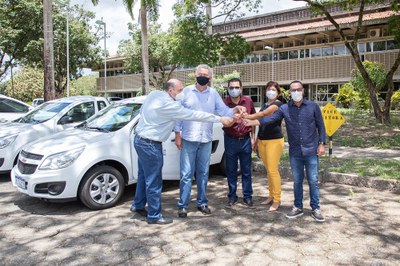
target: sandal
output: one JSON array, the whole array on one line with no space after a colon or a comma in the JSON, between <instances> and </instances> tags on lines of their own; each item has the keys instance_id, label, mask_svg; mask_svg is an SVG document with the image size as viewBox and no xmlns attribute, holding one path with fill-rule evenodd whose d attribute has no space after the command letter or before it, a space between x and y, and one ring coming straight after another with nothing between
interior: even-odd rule
<instances>
[{"instance_id":1,"label":"sandal","mask_svg":"<svg viewBox=\"0 0 400 266\"><path fill-rule=\"evenodd\" d=\"M272 197L268 197L266 200L260 203L262 205L268 205L272 203L273 203L273 198Z\"/></svg>"},{"instance_id":2,"label":"sandal","mask_svg":"<svg viewBox=\"0 0 400 266\"><path fill-rule=\"evenodd\" d=\"M274 202L270 207L268 211L269 212L275 212L279 209L280 203L281 202Z\"/></svg>"}]
</instances>

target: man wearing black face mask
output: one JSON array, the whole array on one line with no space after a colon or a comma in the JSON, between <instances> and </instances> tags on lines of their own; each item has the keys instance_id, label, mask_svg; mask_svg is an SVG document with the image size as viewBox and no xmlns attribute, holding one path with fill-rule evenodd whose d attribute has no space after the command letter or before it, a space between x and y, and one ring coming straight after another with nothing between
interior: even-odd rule
<instances>
[{"instance_id":1,"label":"man wearing black face mask","mask_svg":"<svg viewBox=\"0 0 400 266\"><path fill-rule=\"evenodd\" d=\"M178 202L178 216L182 218L187 217L187 210L190 199L193 175L196 174L197 190L197 209L204 214L210 214L211 210L208 207L208 200L206 195L212 144L212 134L213 124L206 122L197 122L181 121L176 123L175 129L176 139L176 146L181 150L180 165L180 198ZM196 83L184 88L184 98L181 102L184 107L189 109L227 116L232 118L234 113L241 113L245 111L244 106L238 106L234 108L230 108L226 106L217 91L208 85L212 77L212 71L209 66L203 64L196 67Z\"/></svg>"}]
</instances>

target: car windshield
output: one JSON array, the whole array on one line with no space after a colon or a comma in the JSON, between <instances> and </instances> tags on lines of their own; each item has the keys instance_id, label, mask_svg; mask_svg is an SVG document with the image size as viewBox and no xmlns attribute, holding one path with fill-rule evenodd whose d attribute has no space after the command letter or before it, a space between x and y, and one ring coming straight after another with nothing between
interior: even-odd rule
<instances>
[{"instance_id":1,"label":"car windshield","mask_svg":"<svg viewBox=\"0 0 400 266\"><path fill-rule=\"evenodd\" d=\"M36 108L35 110L19 119L15 122L34 124L42 123L52 118L53 117L69 105L72 103L68 102L46 102Z\"/></svg>"},{"instance_id":2,"label":"car windshield","mask_svg":"<svg viewBox=\"0 0 400 266\"><path fill-rule=\"evenodd\" d=\"M109 132L116 131L122 128L127 124L135 117L139 114L139 109L140 111L141 104L135 103L127 103L125 104L115 104L110 106L100 113L83 124L82 127L90 129L94 129L105 132Z\"/></svg>"}]
</instances>

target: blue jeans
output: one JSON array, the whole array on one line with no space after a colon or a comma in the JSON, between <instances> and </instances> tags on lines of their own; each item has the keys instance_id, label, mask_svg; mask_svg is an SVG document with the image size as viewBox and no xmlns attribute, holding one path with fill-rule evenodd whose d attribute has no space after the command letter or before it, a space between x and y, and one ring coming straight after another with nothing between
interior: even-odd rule
<instances>
[{"instance_id":1,"label":"blue jeans","mask_svg":"<svg viewBox=\"0 0 400 266\"><path fill-rule=\"evenodd\" d=\"M290 163L293 177L294 185L294 206L301 209L303 208L303 188L304 172L304 168L305 168L307 179L309 185L310 201L310 205L313 211L320 208L319 203L319 193L318 178L319 160L317 155L313 156L290 156Z\"/></svg>"},{"instance_id":2,"label":"blue jeans","mask_svg":"<svg viewBox=\"0 0 400 266\"><path fill-rule=\"evenodd\" d=\"M252 160L251 153L252 155L251 138L249 137L242 140L237 140L226 135L224 136L225 154L227 175L227 179L229 190L228 196L229 200L237 200L238 197L236 193L237 189L237 181L238 177L237 173L238 167L238 160L239 158L242 175L242 184L243 198L248 200L252 199L253 190L252 185L251 168Z\"/></svg>"},{"instance_id":3,"label":"blue jeans","mask_svg":"<svg viewBox=\"0 0 400 266\"><path fill-rule=\"evenodd\" d=\"M197 206L203 206L208 205L208 200L206 194L209 172L212 143L211 141L206 143L196 142L189 141L182 139L182 148L180 156L180 198L177 204L179 208L188 208L190 197L194 173L196 174L197 192Z\"/></svg>"},{"instance_id":4,"label":"blue jeans","mask_svg":"<svg viewBox=\"0 0 400 266\"><path fill-rule=\"evenodd\" d=\"M136 191L132 206L137 209L144 209L147 201L148 205L148 220L157 220L161 218L161 202L162 180L163 155L162 150L162 144L149 143L143 140L139 137L135 135L134 142L134 146L138 155L138 178L136 186Z\"/></svg>"}]
</instances>

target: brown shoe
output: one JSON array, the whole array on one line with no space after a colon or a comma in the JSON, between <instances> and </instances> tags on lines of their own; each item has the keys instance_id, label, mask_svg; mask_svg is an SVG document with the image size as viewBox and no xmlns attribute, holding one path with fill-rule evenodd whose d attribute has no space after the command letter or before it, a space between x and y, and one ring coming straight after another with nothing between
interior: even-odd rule
<instances>
[{"instance_id":1,"label":"brown shoe","mask_svg":"<svg viewBox=\"0 0 400 266\"><path fill-rule=\"evenodd\" d=\"M262 205L268 205L272 203L273 203L273 198L272 197L268 197L266 200L260 203Z\"/></svg>"},{"instance_id":2,"label":"brown shoe","mask_svg":"<svg viewBox=\"0 0 400 266\"><path fill-rule=\"evenodd\" d=\"M281 202L274 202L270 207L268 211L269 212L275 212L279 209L280 203Z\"/></svg>"}]
</instances>

